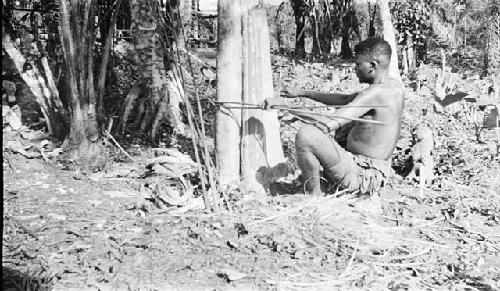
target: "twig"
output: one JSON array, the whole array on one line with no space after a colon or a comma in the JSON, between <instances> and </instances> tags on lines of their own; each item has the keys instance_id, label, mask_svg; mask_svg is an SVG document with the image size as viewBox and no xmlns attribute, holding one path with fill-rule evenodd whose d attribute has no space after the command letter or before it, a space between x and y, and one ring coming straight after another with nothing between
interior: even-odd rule
<instances>
[{"instance_id":1,"label":"twig","mask_svg":"<svg viewBox=\"0 0 500 291\"><path fill-rule=\"evenodd\" d=\"M226 192L226 191L223 190L222 192L221 190L223 198L227 206L229 212L232 213L233 211L232 206L229 200L229 198Z\"/></svg>"},{"instance_id":2,"label":"twig","mask_svg":"<svg viewBox=\"0 0 500 291\"><path fill-rule=\"evenodd\" d=\"M122 147L111 134L111 133L108 132L110 131L104 130L104 132L109 139L114 143L119 150L123 153L132 161L134 160Z\"/></svg>"},{"instance_id":3,"label":"twig","mask_svg":"<svg viewBox=\"0 0 500 291\"><path fill-rule=\"evenodd\" d=\"M392 267L410 267L419 266L424 264L428 264L428 262L423 262L405 263L386 263L372 262L370 263L377 266Z\"/></svg>"},{"instance_id":4,"label":"twig","mask_svg":"<svg viewBox=\"0 0 500 291\"><path fill-rule=\"evenodd\" d=\"M112 140L121 152L123 152L131 161L135 161L134 160L121 146L111 134L106 130L104 130L104 132L108 138Z\"/></svg>"},{"instance_id":5,"label":"twig","mask_svg":"<svg viewBox=\"0 0 500 291\"><path fill-rule=\"evenodd\" d=\"M431 250L430 246L422 251L414 254L404 255L406 256L401 256L385 257L369 255L372 257L379 259L379 258L381 259L393 261L394 260L404 260L413 258L418 257L427 253Z\"/></svg>"},{"instance_id":6,"label":"twig","mask_svg":"<svg viewBox=\"0 0 500 291\"><path fill-rule=\"evenodd\" d=\"M346 268L343 273L338 277L341 278L345 277L348 272L349 271L350 271L352 264L356 255L357 249L358 251L359 244L359 237L356 244L358 247L354 247L354 249L350 259Z\"/></svg>"}]
</instances>

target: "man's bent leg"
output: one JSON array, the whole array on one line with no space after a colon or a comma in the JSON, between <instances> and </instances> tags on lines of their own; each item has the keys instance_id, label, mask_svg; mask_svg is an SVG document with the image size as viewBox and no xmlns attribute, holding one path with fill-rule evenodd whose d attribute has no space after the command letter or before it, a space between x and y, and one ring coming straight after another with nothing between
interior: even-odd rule
<instances>
[{"instance_id":1,"label":"man's bent leg","mask_svg":"<svg viewBox=\"0 0 500 291\"><path fill-rule=\"evenodd\" d=\"M298 165L301 169L306 191L315 195L321 195L320 180L320 164L324 169L328 169L336 165L340 162L341 152L344 151L334 140L330 138L317 128L311 125L306 125L298 130L295 141Z\"/></svg>"}]
</instances>

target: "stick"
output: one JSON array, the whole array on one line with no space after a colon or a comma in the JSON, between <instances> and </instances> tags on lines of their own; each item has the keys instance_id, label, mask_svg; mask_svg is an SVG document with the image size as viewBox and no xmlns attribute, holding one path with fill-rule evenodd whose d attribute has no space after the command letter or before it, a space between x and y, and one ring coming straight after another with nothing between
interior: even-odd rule
<instances>
[{"instance_id":1,"label":"stick","mask_svg":"<svg viewBox=\"0 0 500 291\"><path fill-rule=\"evenodd\" d=\"M289 111L290 113L298 115L305 115L307 116L308 114L324 116L324 117L337 118L346 119L348 120L361 122L374 124L385 125L385 123L378 121L359 118L355 118L339 116L334 114L321 112L315 112L306 110L294 109L289 109L286 107L276 106L275 108ZM301 114L296 114L299 113Z\"/></svg>"},{"instance_id":2,"label":"stick","mask_svg":"<svg viewBox=\"0 0 500 291\"><path fill-rule=\"evenodd\" d=\"M334 118L338 118L361 122L381 125L385 125L385 123L379 121L359 118L348 117L344 117L332 114L333 113L317 112L300 109L301 108L341 108L350 107L373 108L385 108L388 106L377 106L349 105L340 105L336 106L322 106L300 107L276 106L272 106L272 109L285 110L291 113L299 116L308 114L319 115L326 117ZM219 104L229 109L259 109L264 110L263 106L254 104L247 103L231 102L215 102L215 104ZM226 106L223 104L233 104L238 106ZM301 113L302 114L293 113L295 112Z\"/></svg>"},{"instance_id":3,"label":"stick","mask_svg":"<svg viewBox=\"0 0 500 291\"><path fill-rule=\"evenodd\" d=\"M108 138L112 140L119 149L122 152L132 161L134 160L121 146L111 134L106 130L104 130L104 132L107 136Z\"/></svg>"},{"instance_id":4,"label":"stick","mask_svg":"<svg viewBox=\"0 0 500 291\"><path fill-rule=\"evenodd\" d=\"M307 106L284 106L278 105L272 106L272 109L279 109L282 107L292 109L318 109L325 108L323 109L334 108L350 108L348 107L357 108L386 108L389 106L381 105L352 105L346 104L348 105L329 105ZM215 104L223 105L228 104L235 105L239 105L244 109L261 109L265 108L261 105L248 103L234 102L226 102L214 101Z\"/></svg>"}]
</instances>

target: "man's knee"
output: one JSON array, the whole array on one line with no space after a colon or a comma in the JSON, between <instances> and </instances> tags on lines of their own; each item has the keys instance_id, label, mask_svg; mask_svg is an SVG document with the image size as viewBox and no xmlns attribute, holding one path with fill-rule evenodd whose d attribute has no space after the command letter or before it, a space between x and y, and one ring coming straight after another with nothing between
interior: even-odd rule
<instances>
[{"instance_id":1,"label":"man's knee","mask_svg":"<svg viewBox=\"0 0 500 291\"><path fill-rule=\"evenodd\" d=\"M314 126L310 125L303 125L298 131L296 135L295 143L297 149L302 150L309 148L314 147L314 145L318 143L319 138L324 135L319 129Z\"/></svg>"}]
</instances>

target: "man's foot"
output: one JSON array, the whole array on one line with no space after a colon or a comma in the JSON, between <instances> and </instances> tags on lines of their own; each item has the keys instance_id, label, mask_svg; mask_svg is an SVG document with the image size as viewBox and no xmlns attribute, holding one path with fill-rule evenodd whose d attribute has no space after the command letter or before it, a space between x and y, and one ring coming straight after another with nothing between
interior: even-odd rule
<instances>
[{"instance_id":1,"label":"man's foot","mask_svg":"<svg viewBox=\"0 0 500 291\"><path fill-rule=\"evenodd\" d=\"M326 195L320 190L318 191L307 192L304 194L308 195L320 197Z\"/></svg>"},{"instance_id":2,"label":"man's foot","mask_svg":"<svg viewBox=\"0 0 500 291\"><path fill-rule=\"evenodd\" d=\"M356 201L350 204L349 205L353 207L357 210L359 211L367 214L380 215L382 214L382 210L380 197L378 193L368 196L363 196L359 197Z\"/></svg>"}]
</instances>

